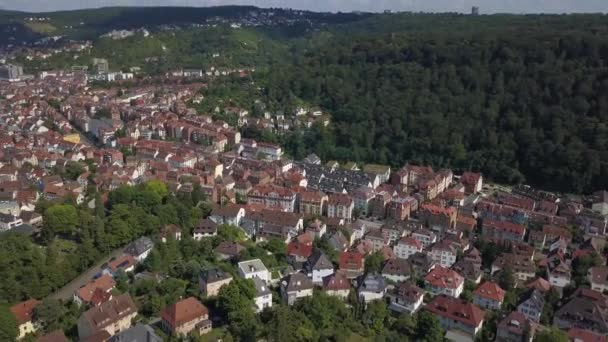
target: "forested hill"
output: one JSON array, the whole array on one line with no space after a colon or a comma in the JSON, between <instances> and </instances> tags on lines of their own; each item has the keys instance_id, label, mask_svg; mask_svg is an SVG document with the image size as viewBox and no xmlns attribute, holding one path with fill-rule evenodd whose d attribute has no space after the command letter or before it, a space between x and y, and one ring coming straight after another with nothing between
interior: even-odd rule
<instances>
[{"instance_id":1,"label":"forested hill","mask_svg":"<svg viewBox=\"0 0 608 342\"><path fill-rule=\"evenodd\" d=\"M478 170L496 181L525 182L566 191L586 191L608 187L608 21L606 16L492 16L470 17L459 15L398 15L379 17L321 34L298 47L291 62L274 67L267 83L267 96L287 105L302 100L318 104L331 113L335 124L330 132L318 132L320 139L308 139L307 150L316 150L323 159L352 160L383 163L399 166L407 162L429 163L437 167Z\"/></svg>"}]
</instances>

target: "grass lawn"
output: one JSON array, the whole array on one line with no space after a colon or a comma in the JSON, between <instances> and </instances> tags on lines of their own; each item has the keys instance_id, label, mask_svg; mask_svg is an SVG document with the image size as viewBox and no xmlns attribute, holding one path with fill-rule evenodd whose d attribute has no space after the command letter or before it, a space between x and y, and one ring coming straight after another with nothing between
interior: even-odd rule
<instances>
[{"instance_id":1,"label":"grass lawn","mask_svg":"<svg viewBox=\"0 0 608 342\"><path fill-rule=\"evenodd\" d=\"M217 341L218 338L224 338L227 333L227 329L224 327L220 327L222 328L213 328L211 332L207 334L201 336L198 341L201 342L213 342Z\"/></svg>"},{"instance_id":2,"label":"grass lawn","mask_svg":"<svg viewBox=\"0 0 608 342\"><path fill-rule=\"evenodd\" d=\"M57 29L56 27L49 23L45 22L29 22L29 21L24 23L28 28L37 33L46 34L52 33L56 31Z\"/></svg>"}]
</instances>

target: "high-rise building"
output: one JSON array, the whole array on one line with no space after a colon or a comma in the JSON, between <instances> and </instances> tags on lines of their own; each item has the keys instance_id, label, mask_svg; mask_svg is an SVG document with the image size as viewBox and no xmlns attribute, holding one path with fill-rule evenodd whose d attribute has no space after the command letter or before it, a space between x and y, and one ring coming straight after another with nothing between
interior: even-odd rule
<instances>
[{"instance_id":1,"label":"high-rise building","mask_svg":"<svg viewBox=\"0 0 608 342\"><path fill-rule=\"evenodd\" d=\"M19 81L23 75L23 69L22 67L17 65L7 64L8 65L4 65L0 66L0 80L17 81Z\"/></svg>"},{"instance_id":2,"label":"high-rise building","mask_svg":"<svg viewBox=\"0 0 608 342\"><path fill-rule=\"evenodd\" d=\"M473 6L471 12L472 15L479 15L479 7L477 6Z\"/></svg>"}]
</instances>

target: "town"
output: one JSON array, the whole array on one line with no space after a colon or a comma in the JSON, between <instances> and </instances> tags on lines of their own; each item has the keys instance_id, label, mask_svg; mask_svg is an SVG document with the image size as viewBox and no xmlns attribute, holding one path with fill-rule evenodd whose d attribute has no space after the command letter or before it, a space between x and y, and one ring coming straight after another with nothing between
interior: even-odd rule
<instances>
[{"instance_id":1,"label":"town","mask_svg":"<svg viewBox=\"0 0 608 342\"><path fill-rule=\"evenodd\" d=\"M508 186L488 182L480 172L455 172L412 163L396 168L382 165L322 160L314 153L295 161L277 144L241 136L247 126L272 132L331 125L329 115L316 108L299 108L292 113L265 112L259 116L229 104L219 104L215 112L235 116L235 126L198 111L190 105L206 101L200 90L211 86L204 77L245 76L255 70L175 70L159 85L136 85L123 90L119 81L134 78L130 72L111 73L106 59L96 59L93 74L78 70L47 71L25 77L21 66L2 65L0 88L0 196L0 240L24 236L46 250L59 241L68 245L93 244L99 258L88 261L78 276L44 294L9 304L18 326L18 340L57 341L159 341L179 337L220 338L232 329L238 308L230 303L251 288L250 309L260 316L276 307L301 305L314 296L332 296L365 313L384 304L394 317L415 316L437 322L441 340L460 341L532 341L537 334L565 333L571 341L605 341L608 330L608 271L607 260L608 192L599 189L591 195L559 194L523 185ZM71 330L53 329L41 308L49 301L72 302L78 315ZM184 285L171 303L159 302L148 293L152 287ZM100 231L90 228L97 219L106 224ZM92 81L106 80L105 87L91 86Z\"/></svg>"}]
</instances>

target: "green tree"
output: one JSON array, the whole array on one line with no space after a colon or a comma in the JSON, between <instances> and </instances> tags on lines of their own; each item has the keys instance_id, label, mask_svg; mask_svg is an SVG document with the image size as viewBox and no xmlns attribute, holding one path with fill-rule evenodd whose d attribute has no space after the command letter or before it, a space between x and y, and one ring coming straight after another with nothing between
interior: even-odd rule
<instances>
[{"instance_id":1,"label":"green tree","mask_svg":"<svg viewBox=\"0 0 608 342\"><path fill-rule=\"evenodd\" d=\"M15 341L18 335L18 327L17 322L14 316L7 305L0 305L0 340L5 341Z\"/></svg>"},{"instance_id":2,"label":"green tree","mask_svg":"<svg viewBox=\"0 0 608 342\"><path fill-rule=\"evenodd\" d=\"M63 329L62 320L68 311L64 305L60 301L53 299L45 299L35 308L34 315L35 319L42 324L44 331L52 331L60 329Z\"/></svg>"},{"instance_id":3,"label":"green tree","mask_svg":"<svg viewBox=\"0 0 608 342\"><path fill-rule=\"evenodd\" d=\"M78 214L76 208L70 205L55 205L50 207L44 212L43 219L43 230L47 230L51 237L58 234L72 235L77 227L79 222Z\"/></svg>"},{"instance_id":4,"label":"green tree","mask_svg":"<svg viewBox=\"0 0 608 342\"><path fill-rule=\"evenodd\" d=\"M417 314L417 326L415 336L415 341L434 342L439 342L443 341L444 332L437 317L427 311L423 310Z\"/></svg>"},{"instance_id":5,"label":"green tree","mask_svg":"<svg viewBox=\"0 0 608 342\"><path fill-rule=\"evenodd\" d=\"M380 273L382 270L382 266L384 262L384 258L382 254L379 252L377 252L372 254L365 258L365 272L368 273Z\"/></svg>"},{"instance_id":6,"label":"green tree","mask_svg":"<svg viewBox=\"0 0 608 342\"><path fill-rule=\"evenodd\" d=\"M551 328L544 329L540 331L535 335L534 342L565 342L569 341L568 336L562 331L554 327L549 327Z\"/></svg>"}]
</instances>

